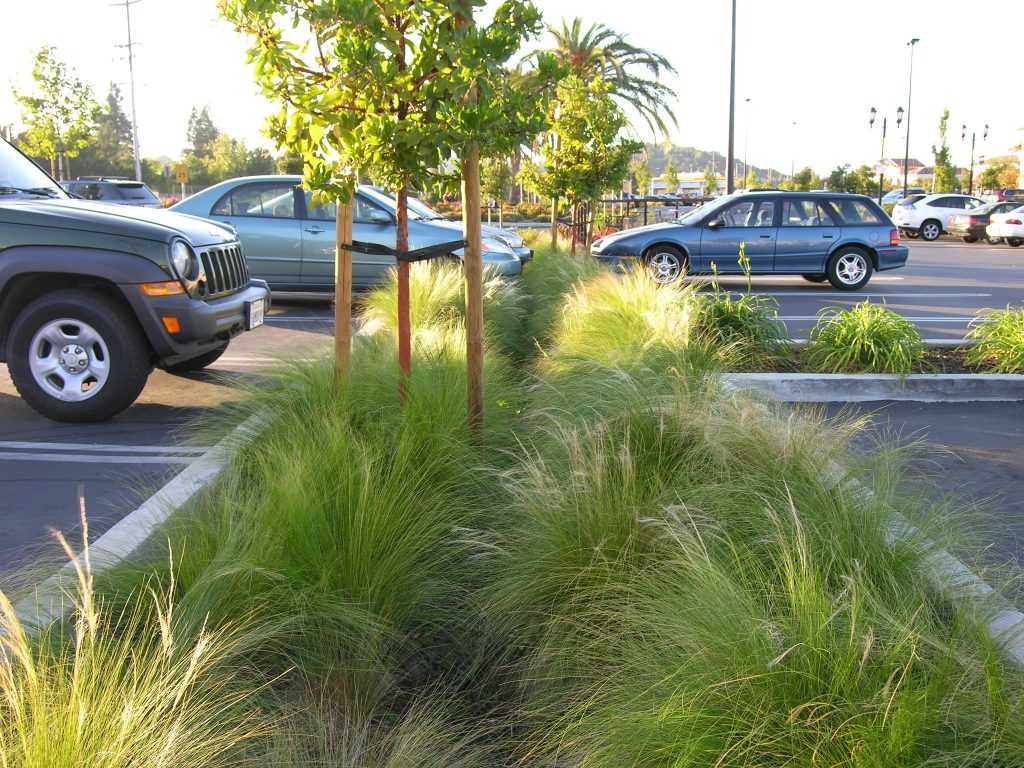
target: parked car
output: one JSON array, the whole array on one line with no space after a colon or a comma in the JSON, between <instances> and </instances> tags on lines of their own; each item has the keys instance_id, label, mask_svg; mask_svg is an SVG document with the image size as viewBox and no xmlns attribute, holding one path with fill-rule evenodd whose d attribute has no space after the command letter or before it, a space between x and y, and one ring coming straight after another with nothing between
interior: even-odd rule
<instances>
[{"instance_id":1,"label":"parked car","mask_svg":"<svg viewBox=\"0 0 1024 768\"><path fill-rule=\"evenodd\" d=\"M505 243L519 258L521 262L525 263L533 258L534 252L525 242L521 236L512 231L483 223L481 227L482 235ZM419 198L408 197L408 206L411 216L423 222L431 222L442 223L459 232L463 232L463 225L461 219L456 220L445 217L431 208ZM396 201L396 195L385 191L377 186L370 188L387 196L391 201Z\"/></svg>"},{"instance_id":2,"label":"parked car","mask_svg":"<svg viewBox=\"0 0 1024 768\"><path fill-rule=\"evenodd\" d=\"M111 205L74 199L32 161L8 143L0 139L0 363L6 362L13 383L28 405L46 417L70 423L107 420L131 405L141 392L154 365L173 372L198 371L220 358L233 336L261 325L271 302L267 284L249 277L241 244L227 227L161 210Z\"/></svg>"},{"instance_id":3,"label":"parked car","mask_svg":"<svg viewBox=\"0 0 1024 768\"><path fill-rule=\"evenodd\" d=\"M971 211L984 205L986 202L976 197L957 194L939 193L925 195L921 194L911 195L897 204L893 209L892 218L902 233L911 238L920 237L927 241L933 241L943 234L945 225L951 215Z\"/></svg>"},{"instance_id":4,"label":"parked car","mask_svg":"<svg viewBox=\"0 0 1024 768\"><path fill-rule=\"evenodd\" d=\"M961 238L968 243L976 242L982 238L986 238L989 243L995 244L1001 241L1001 237L993 237L988 235L986 230L990 222L990 217L994 214L1007 213L1021 207L1023 203L1013 202L999 202L986 204L967 213L954 214L949 217L946 229L947 234Z\"/></svg>"},{"instance_id":5,"label":"parked car","mask_svg":"<svg viewBox=\"0 0 1024 768\"><path fill-rule=\"evenodd\" d=\"M867 284L873 272L903 267L910 249L900 244L899 232L885 212L869 197L845 193L766 192L753 191L740 195L727 196L693 209L674 221L627 230L598 239L592 246L591 255L600 260L630 268L642 266L657 283L671 283L686 274L742 274L737 254L743 244L752 274L795 274L815 283L827 280L838 290L856 290Z\"/></svg>"},{"instance_id":6,"label":"parked car","mask_svg":"<svg viewBox=\"0 0 1024 768\"><path fill-rule=\"evenodd\" d=\"M920 187L909 187L905 196L902 187L899 187L884 194L881 200L882 204L895 204L899 202L907 196L915 194L926 194L926 191Z\"/></svg>"},{"instance_id":7,"label":"parked car","mask_svg":"<svg viewBox=\"0 0 1024 768\"><path fill-rule=\"evenodd\" d=\"M334 203L319 207L313 204L311 191L301 189L301 176L258 176L232 179L213 186L173 206L170 210L197 216L227 225L235 230L244 247L250 271L256 276L266 280L275 291L333 291L335 284L336 213ZM396 244L396 208L394 200L370 187L359 186L354 201L353 240L394 248ZM409 248L413 249L460 240L462 235L449 222L425 221L409 213ZM380 281L396 262L393 256L352 253L352 279L354 288L367 288ZM484 268L502 275L519 275L522 270L522 262L505 243L485 236L483 243ZM456 249L451 255L461 259L463 249Z\"/></svg>"},{"instance_id":8,"label":"parked car","mask_svg":"<svg viewBox=\"0 0 1024 768\"><path fill-rule=\"evenodd\" d=\"M61 186L74 196L88 200L118 205L161 208L162 204L158 196L144 183L121 178L101 177L80 177L74 181L61 181Z\"/></svg>"},{"instance_id":9,"label":"parked car","mask_svg":"<svg viewBox=\"0 0 1024 768\"><path fill-rule=\"evenodd\" d=\"M988 236L994 238L1002 238L1009 246L1018 247L1024 243L1024 204L1007 213L993 214L986 230Z\"/></svg>"},{"instance_id":10,"label":"parked car","mask_svg":"<svg viewBox=\"0 0 1024 768\"><path fill-rule=\"evenodd\" d=\"M1016 201L1024 203L1024 189L1014 188L1006 188L997 191L996 196L998 201Z\"/></svg>"}]
</instances>

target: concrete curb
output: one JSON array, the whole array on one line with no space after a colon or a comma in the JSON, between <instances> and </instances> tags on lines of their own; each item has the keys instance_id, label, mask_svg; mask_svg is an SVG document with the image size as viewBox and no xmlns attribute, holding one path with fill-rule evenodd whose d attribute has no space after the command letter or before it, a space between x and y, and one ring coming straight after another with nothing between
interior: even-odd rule
<instances>
[{"instance_id":1,"label":"concrete curb","mask_svg":"<svg viewBox=\"0 0 1024 768\"><path fill-rule=\"evenodd\" d=\"M765 396L787 402L863 402L885 400L933 402L1024 401L1024 374L914 374L903 377L886 374L741 373L730 373L721 375L721 382L728 386L751 390Z\"/></svg>"},{"instance_id":2,"label":"concrete curb","mask_svg":"<svg viewBox=\"0 0 1024 768\"><path fill-rule=\"evenodd\" d=\"M93 573L110 568L129 558L158 531L170 515L188 503L213 483L223 469L231 447L240 440L254 433L265 416L257 412L167 483L141 505L123 518L89 546L89 563ZM85 555L84 551L53 575L38 585L32 595L18 603L14 610L24 626L42 628L66 614L72 606L67 594L67 581L76 579L76 566L85 568Z\"/></svg>"}]
</instances>

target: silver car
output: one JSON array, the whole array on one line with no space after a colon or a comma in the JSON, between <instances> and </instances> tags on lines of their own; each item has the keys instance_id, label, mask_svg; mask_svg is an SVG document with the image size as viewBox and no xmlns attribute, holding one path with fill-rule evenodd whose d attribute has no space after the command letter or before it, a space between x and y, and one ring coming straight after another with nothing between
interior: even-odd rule
<instances>
[{"instance_id":1,"label":"silver car","mask_svg":"<svg viewBox=\"0 0 1024 768\"><path fill-rule=\"evenodd\" d=\"M336 211L334 205L313 205L311 192L301 189L301 176L260 176L232 179L213 186L173 206L172 210L214 221L233 228L241 241L252 276L266 280L274 290L320 291L333 289L335 282ZM359 186L355 198L353 241L395 248L396 243L396 212L394 200L370 187ZM461 232L450 225L409 215L409 248L414 249L461 240ZM396 262L395 257L353 253L353 288L367 288L380 281ZM483 243L484 269L503 275L519 275L522 270L522 261L504 242L485 236ZM455 249L451 256L461 258L463 249Z\"/></svg>"}]
</instances>

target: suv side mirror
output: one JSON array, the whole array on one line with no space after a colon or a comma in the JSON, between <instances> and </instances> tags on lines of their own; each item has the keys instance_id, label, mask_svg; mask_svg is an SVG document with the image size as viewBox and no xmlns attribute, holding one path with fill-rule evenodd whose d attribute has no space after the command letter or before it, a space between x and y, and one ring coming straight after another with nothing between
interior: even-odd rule
<instances>
[{"instance_id":1,"label":"suv side mirror","mask_svg":"<svg viewBox=\"0 0 1024 768\"><path fill-rule=\"evenodd\" d=\"M707 222L707 227L711 229L715 229L723 227L725 224L725 220L721 217L715 217Z\"/></svg>"},{"instance_id":2,"label":"suv side mirror","mask_svg":"<svg viewBox=\"0 0 1024 768\"><path fill-rule=\"evenodd\" d=\"M389 225L393 223L393 218L388 214L382 211L374 210L369 213L369 223L377 225Z\"/></svg>"}]
</instances>

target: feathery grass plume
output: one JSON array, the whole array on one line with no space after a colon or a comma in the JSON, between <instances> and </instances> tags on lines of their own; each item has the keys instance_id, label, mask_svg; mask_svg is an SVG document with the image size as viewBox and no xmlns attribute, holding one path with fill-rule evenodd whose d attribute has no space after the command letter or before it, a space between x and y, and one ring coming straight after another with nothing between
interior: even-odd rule
<instances>
[{"instance_id":1,"label":"feathery grass plume","mask_svg":"<svg viewBox=\"0 0 1024 768\"><path fill-rule=\"evenodd\" d=\"M849 310L827 308L819 312L820 317L809 333L808 345L803 357L809 367L816 371L836 373L853 372L888 373L908 375L921 365L927 347L917 327L911 322L892 310L865 300Z\"/></svg>"},{"instance_id":2,"label":"feathery grass plume","mask_svg":"<svg viewBox=\"0 0 1024 768\"><path fill-rule=\"evenodd\" d=\"M1008 305L1005 309L991 311L986 316L972 319L966 338L975 344L965 346L965 358L967 363L981 367L993 373L1024 373L1024 307L1015 307Z\"/></svg>"},{"instance_id":3,"label":"feathery grass plume","mask_svg":"<svg viewBox=\"0 0 1024 768\"><path fill-rule=\"evenodd\" d=\"M410 271L410 318L413 331L425 328L449 328L463 320L465 313L464 295L465 291L463 268L460 263L431 261L412 264ZM524 305L525 301L517 281L492 274L484 276L483 295L485 333L492 345L507 355L520 355L527 351L523 337ZM397 271L391 268L384 283L369 294L363 305L362 315L367 332L386 331L393 335L397 333Z\"/></svg>"},{"instance_id":4,"label":"feathery grass plume","mask_svg":"<svg viewBox=\"0 0 1024 768\"><path fill-rule=\"evenodd\" d=\"M138 766L209 768L237 766L269 736L271 721L259 706L258 695L263 687L256 674L240 665L241 658L276 628L249 617L212 628L184 625L177 616L174 585L165 590L151 585L137 589L116 613L94 592L86 553L82 562L74 560L77 580L68 596L74 608L68 621L58 620L30 634L5 594L0 592L0 762L6 768L55 768L87 765L99 768L131 768Z\"/></svg>"},{"instance_id":5,"label":"feathery grass plume","mask_svg":"<svg viewBox=\"0 0 1024 768\"><path fill-rule=\"evenodd\" d=\"M566 248L551 249L550 235L542 235L537 242L534 259L527 265L522 280L526 296L526 334L528 339L533 339L544 348L548 346L553 329L566 297L576 283L602 273L605 269L597 260L587 254L571 255Z\"/></svg>"}]
</instances>

